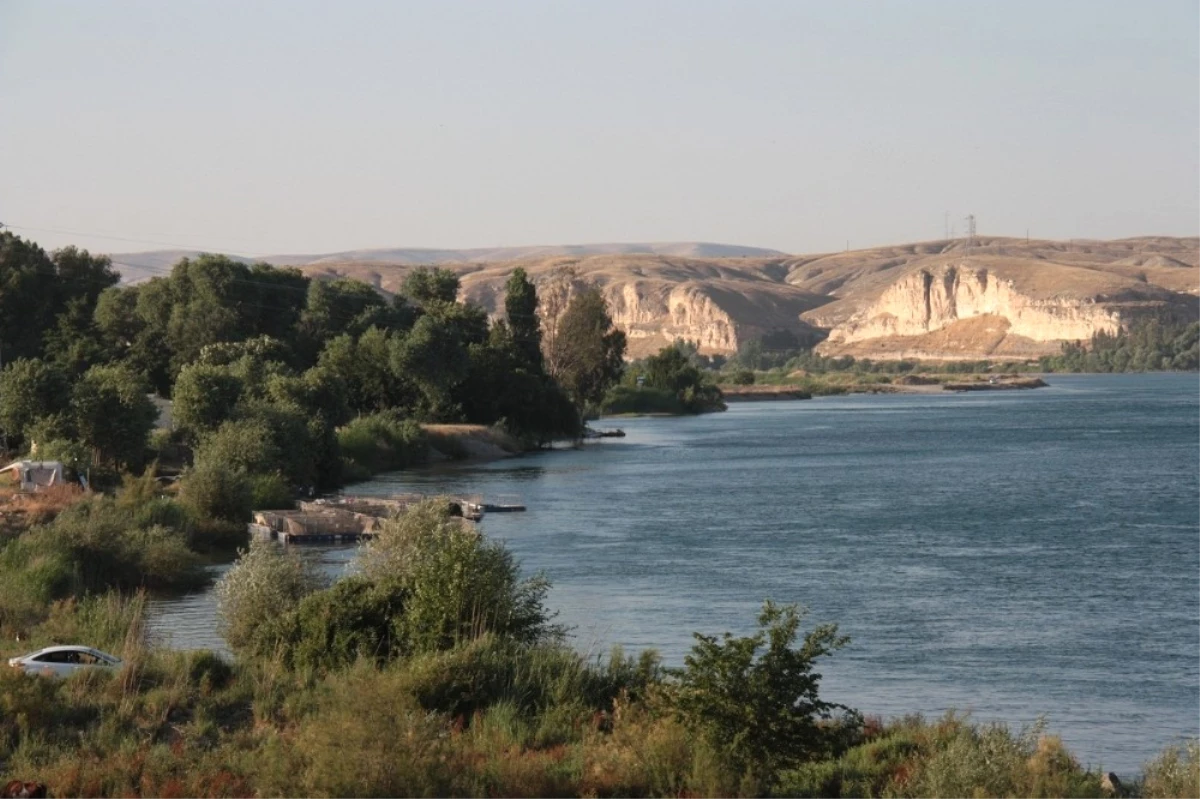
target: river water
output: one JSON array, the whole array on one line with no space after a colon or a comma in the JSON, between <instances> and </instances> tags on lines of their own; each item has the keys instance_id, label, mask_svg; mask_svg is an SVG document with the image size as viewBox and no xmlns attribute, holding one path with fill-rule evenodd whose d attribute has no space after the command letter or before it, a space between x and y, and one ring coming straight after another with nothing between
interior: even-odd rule
<instances>
[{"instance_id":1,"label":"river water","mask_svg":"<svg viewBox=\"0 0 1200 799\"><path fill-rule=\"evenodd\" d=\"M823 663L822 697L886 717L960 709L978 720L1028 724L1041 715L1086 764L1130 774L1168 743L1200 734L1200 395L1195 375L1051 376L1049 389L942 395L879 395L733 405L727 413L695 417L620 420L627 438L467 468L431 469L383 476L354 488L355 493L437 491L519 496L529 512L487 515L484 532L506 542L529 572L542 571L555 583L548 599L584 651L656 648L670 665L681 665L695 632L749 634L763 599L800 603L810 610L806 625L835 621L853 642ZM153 627L179 645L219 647L210 593L155 602ZM307 551L336 574L353 558L353 547Z\"/></svg>"}]
</instances>

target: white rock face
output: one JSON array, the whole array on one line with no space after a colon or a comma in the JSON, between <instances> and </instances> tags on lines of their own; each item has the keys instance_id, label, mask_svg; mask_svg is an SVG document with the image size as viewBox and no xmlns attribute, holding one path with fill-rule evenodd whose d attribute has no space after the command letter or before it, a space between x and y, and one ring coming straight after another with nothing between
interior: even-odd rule
<instances>
[{"instance_id":1,"label":"white rock face","mask_svg":"<svg viewBox=\"0 0 1200 799\"><path fill-rule=\"evenodd\" d=\"M673 286L651 285L643 282L609 284L604 291L615 326L625 331L631 345L640 339L652 338L663 341L686 340L697 342L703 352L735 352L739 344L739 326L727 312L718 306L708 294L695 285L685 284Z\"/></svg>"},{"instance_id":2,"label":"white rock face","mask_svg":"<svg viewBox=\"0 0 1200 799\"><path fill-rule=\"evenodd\" d=\"M886 289L877 300L831 330L828 343L832 345L896 336L915 336L933 332L957 321L983 315L994 315L1008 319L1010 334L1041 342L1088 340L1097 332L1116 333L1122 321L1117 311L1090 298L1061 296L1048 299L1035 299L1016 290L1013 281L995 278L987 269L955 264L911 272Z\"/></svg>"}]
</instances>

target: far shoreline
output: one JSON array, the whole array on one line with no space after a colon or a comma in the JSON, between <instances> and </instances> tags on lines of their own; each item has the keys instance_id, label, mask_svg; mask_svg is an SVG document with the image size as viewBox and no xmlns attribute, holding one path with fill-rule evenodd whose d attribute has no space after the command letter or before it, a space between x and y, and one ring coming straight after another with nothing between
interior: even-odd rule
<instances>
[{"instance_id":1,"label":"far shoreline","mask_svg":"<svg viewBox=\"0 0 1200 799\"><path fill-rule=\"evenodd\" d=\"M886 383L863 383L828 386L833 390L815 394L798 385L720 385L724 401L729 402L744 402L811 399L815 396L842 396L852 394L909 394L932 395L986 391L1025 390L1048 387L1042 375L1020 375L990 376L974 375L967 379L940 381L931 378L923 379L916 377L912 382Z\"/></svg>"}]
</instances>

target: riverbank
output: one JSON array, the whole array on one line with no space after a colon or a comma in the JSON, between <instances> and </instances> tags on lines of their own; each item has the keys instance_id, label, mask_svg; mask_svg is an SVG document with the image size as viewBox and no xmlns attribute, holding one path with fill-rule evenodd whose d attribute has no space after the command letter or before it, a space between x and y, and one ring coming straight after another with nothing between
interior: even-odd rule
<instances>
[{"instance_id":1,"label":"riverbank","mask_svg":"<svg viewBox=\"0 0 1200 799\"><path fill-rule=\"evenodd\" d=\"M429 449L428 458L429 463L452 461L471 463L483 463L519 455L526 451L515 437L494 427L476 424L422 424L421 428L426 435Z\"/></svg>"},{"instance_id":2,"label":"riverbank","mask_svg":"<svg viewBox=\"0 0 1200 799\"><path fill-rule=\"evenodd\" d=\"M848 373L794 374L777 383L720 386L724 400L730 402L810 399L814 396L827 396L851 394L937 394L947 392L1013 390L1041 388L1048 385L1041 377L1016 374L920 374L894 375Z\"/></svg>"}]
</instances>

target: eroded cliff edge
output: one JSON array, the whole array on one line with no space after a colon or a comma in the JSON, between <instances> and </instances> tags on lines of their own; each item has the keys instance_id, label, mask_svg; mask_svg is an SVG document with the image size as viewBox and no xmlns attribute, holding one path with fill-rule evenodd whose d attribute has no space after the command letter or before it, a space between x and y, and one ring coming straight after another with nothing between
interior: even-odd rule
<instances>
[{"instance_id":1,"label":"eroded cliff edge","mask_svg":"<svg viewBox=\"0 0 1200 799\"><path fill-rule=\"evenodd\" d=\"M501 313L504 281L515 267L523 267L541 291L566 269L599 286L608 300L615 323L628 334L630 356L640 358L677 339L697 342L704 353L731 354L746 342L766 335L804 344L817 343L822 354L880 358L1030 358L1059 352L1064 342L1084 340L1146 317L1194 322L1200 315L1200 239L1146 237L1104 242L1070 242L980 239L970 246L956 239L810 256L705 258L656 253L613 253L525 258L500 262L440 263L461 276L463 297L496 314ZM413 265L327 260L303 268L314 275L344 275L365 279L384 290L395 290Z\"/></svg>"}]
</instances>

